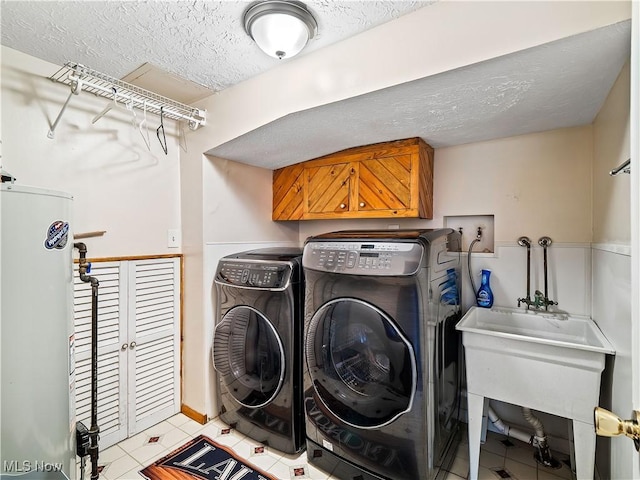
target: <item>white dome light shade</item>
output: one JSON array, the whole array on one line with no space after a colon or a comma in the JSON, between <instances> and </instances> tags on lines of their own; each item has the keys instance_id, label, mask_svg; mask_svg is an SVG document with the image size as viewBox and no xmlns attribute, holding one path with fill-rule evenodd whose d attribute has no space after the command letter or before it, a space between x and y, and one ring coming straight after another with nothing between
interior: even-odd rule
<instances>
[{"instance_id":1,"label":"white dome light shade","mask_svg":"<svg viewBox=\"0 0 640 480\"><path fill-rule=\"evenodd\" d=\"M296 18L287 14L272 14L259 17L253 23L251 27L252 37L258 46L266 53L271 56L276 58L291 57L299 53L305 46L309 38L309 33L305 24Z\"/></svg>"},{"instance_id":2,"label":"white dome light shade","mask_svg":"<svg viewBox=\"0 0 640 480\"><path fill-rule=\"evenodd\" d=\"M281 59L292 57L300 52L315 34L317 27L315 20L302 4L283 1L265 1L252 6L245 12L244 19L245 30L262 50L270 56Z\"/></svg>"}]
</instances>

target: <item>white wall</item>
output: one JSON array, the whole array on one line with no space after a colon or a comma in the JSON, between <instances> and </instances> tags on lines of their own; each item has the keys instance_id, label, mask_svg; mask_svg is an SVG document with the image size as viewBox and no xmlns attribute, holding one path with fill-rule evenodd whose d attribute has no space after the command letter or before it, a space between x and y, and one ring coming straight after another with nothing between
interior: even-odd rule
<instances>
[{"instance_id":1,"label":"white wall","mask_svg":"<svg viewBox=\"0 0 640 480\"><path fill-rule=\"evenodd\" d=\"M1 56L2 128L2 166L17 178L19 183L68 192L74 196L72 229L76 233L105 230L104 237L85 239L91 257L179 253L181 249L167 248L167 230L181 228L179 149L176 136L167 135L168 155L164 154L154 135L159 118L149 114L151 152L146 146L139 133L131 124L131 116L126 112L110 112L92 126L91 120L109 101L85 93L73 96L56 130L54 139L46 138L50 125L54 122L70 92L70 87L48 80L60 67L2 46ZM175 132L175 125L168 120L166 127L167 133Z\"/></svg>"},{"instance_id":2,"label":"white wall","mask_svg":"<svg viewBox=\"0 0 640 480\"><path fill-rule=\"evenodd\" d=\"M624 173L611 178L608 172L630 157L630 65L625 65L594 123L594 151L593 174L594 205L593 212L594 233L592 299L593 317L616 350L615 359L609 363L604 379L605 383L601 397L601 406L624 416L632 410L632 377L633 359L632 355L631 284L630 211L630 176ZM628 459L635 457L632 442L621 438L598 439L598 467L604 478L633 478L632 466Z\"/></svg>"}]
</instances>

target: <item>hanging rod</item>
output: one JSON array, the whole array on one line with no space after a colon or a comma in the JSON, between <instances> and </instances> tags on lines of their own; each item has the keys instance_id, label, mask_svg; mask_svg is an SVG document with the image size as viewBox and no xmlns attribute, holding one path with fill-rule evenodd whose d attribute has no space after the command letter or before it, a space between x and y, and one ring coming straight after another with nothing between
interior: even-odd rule
<instances>
[{"instance_id":1,"label":"hanging rod","mask_svg":"<svg viewBox=\"0 0 640 480\"><path fill-rule=\"evenodd\" d=\"M144 109L148 112L160 115L161 111L164 118L176 120L186 120L190 129L195 130L200 126L206 124L205 111L176 101L124 81L96 71L78 63L66 62L64 66L49 78L53 81L71 86L71 91L60 112L50 129L48 137L53 138L56 127L70 100L72 95L78 95L81 90L111 100L116 99L124 104L129 104L138 109Z\"/></svg>"},{"instance_id":2,"label":"hanging rod","mask_svg":"<svg viewBox=\"0 0 640 480\"><path fill-rule=\"evenodd\" d=\"M609 175L614 176L615 176L621 173L625 173L629 174L630 172L630 159L628 159L620 165L614 169L609 172Z\"/></svg>"}]
</instances>

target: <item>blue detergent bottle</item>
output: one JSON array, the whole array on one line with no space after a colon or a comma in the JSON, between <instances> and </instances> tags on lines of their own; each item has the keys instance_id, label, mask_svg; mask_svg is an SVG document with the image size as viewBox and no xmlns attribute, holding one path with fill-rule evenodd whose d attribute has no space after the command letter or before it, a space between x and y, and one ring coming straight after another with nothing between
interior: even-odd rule
<instances>
[{"instance_id":1,"label":"blue detergent bottle","mask_svg":"<svg viewBox=\"0 0 640 480\"><path fill-rule=\"evenodd\" d=\"M493 294L490 285L490 279L491 271L482 269L482 275L481 284L478 290L476 298L477 304L480 307L487 308L491 308L493 304Z\"/></svg>"}]
</instances>

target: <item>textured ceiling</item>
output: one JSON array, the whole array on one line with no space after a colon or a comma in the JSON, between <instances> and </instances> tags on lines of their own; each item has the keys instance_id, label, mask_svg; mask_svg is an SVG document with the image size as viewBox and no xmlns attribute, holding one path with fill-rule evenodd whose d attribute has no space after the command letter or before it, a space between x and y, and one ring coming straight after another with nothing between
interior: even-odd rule
<instances>
[{"instance_id":1,"label":"textured ceiling","mask_svg":"<svg viewBox=\"0 0 640 480\"><path fill-rule=\"evenodd\" d=\"M588 124L594 120L630 53L630 20L487 61L286 116L208 151L214 156L270 168L277 168L355 146L412 137L421 137L435 148L451 146L528 133Z\"/></svg>"},{"instance_id":2,"label":"textured ceiling","mask_svg":"<svg viewBox=\"0 0 640 480\"><path fill-rule=\"evenodd\" d=\"M67 61L77 62L120 79L146 62L215 91L219 91L277 66L280 61L264 54L243 30L242 15L251 2L235 0L213 1L115 1L1 1L1 44L61 66ZM307 0L305 3L318 22L318 33L299 56L304 55L430 4L433 1L393 1Z\"/></svg>"},{"instance_id":3,"label":"textured ceiling","mask_svg":"<svg viewBox=\"0 0 640 480\"><path fill-rule=\"evenodd\" d=\"M592 123L621 69L630 56L630 20L502 57L323 106L291 114L210 150L211 155L269 168L276 168L358 145L418 136L438 148L527 133ZM235 0L147 1L4 1L0 2L2 44L58 65L68 61L78 62L115 77L123 77L138 69L130 78L135 78L143 70L159 76L165 71L182 80L207 87L210 91L197 90L196 96L185 103L226 88L285 63L265 55L244 32L241 21L243 13L251 2ZM304 55L433 3L429 1L365 1L306 0L318 23L318 34L300 55ZM140 67L150 63L160 68Z\"/></svg>"}]
</instances>

